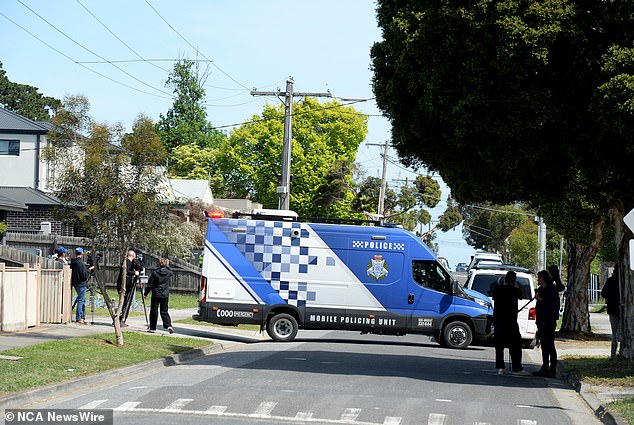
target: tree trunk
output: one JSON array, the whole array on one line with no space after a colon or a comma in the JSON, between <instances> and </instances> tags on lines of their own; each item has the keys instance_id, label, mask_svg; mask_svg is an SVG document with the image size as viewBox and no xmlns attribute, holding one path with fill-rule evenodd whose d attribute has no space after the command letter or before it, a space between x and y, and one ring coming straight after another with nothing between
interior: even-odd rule
<instances>
[{"instance_id":1,"label":"tree trunk","mask_svg":"<svg viewBox=\"0 0 634 425\"><path fill-rule=\"evenodd\" d=\"M630 261L629 242L634 236L631 230L624 225L623 218L625 214L623 205L619 203L619 205L611 209L611 216L612 222L615 228L615 240L619 259L617 266L619 269L619 282L621 298L621 311L620 320L621 336L620 355L630 361L634 361L634 274L630 268Z\"/></svg>"},{"instance_id":2,"label":"tree trunk","mask_svg":"<svg viewBox=\"0 0 634 425\"><path fill-rule=\"evenodd\" d=\"M598 219L594 224L593 229L594 239L591 244L587 246L572 242L567 242L568 264L568 281L565 296L565 305L562 323L560 332L588 334L592 332L589 318L588 299L588 288L590 276L590 266L598 251L603 235L604 219Z\"/></svg>"}]
</instances>

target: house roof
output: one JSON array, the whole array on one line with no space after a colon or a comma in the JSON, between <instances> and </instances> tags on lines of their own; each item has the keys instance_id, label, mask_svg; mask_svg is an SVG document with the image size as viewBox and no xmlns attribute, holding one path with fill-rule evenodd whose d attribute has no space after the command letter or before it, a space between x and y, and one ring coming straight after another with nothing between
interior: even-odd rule
<instances>
[{"instance_id":1,"label":"house roof","mask_svg":"<svg viewBox=\"0 0 634 425\"><path fill-rule=\"evenodd\" d=\"M18 205L24 205L25 207L32 206L41 206L50 207L63 205L60 201L53 197L48 195L41 191L30 187L22 187L0 186L0 196L9 200Z\"/></svg>"},{"instance_id":2,"label":"house roof","mask_svg":"<svg viewBox=\"0 0 634 425\"><path fill-rule=\"evenodd\" d=\"M173 179L169 179L175 199L179 202L186 202L190 200L197 199L207 204L213 204L213 197L208 180L195 180Z\"/></svg>"},{"instance_id":3,"label":"house roof","mask_svg":"<svg viewBox=\"0 0 634 425\"><path fill-rule=\"evenodd\" d=\"M7 211L23 211L27 209L27 206L24 204L16 201L4 195L0 194L0 210Z\"/></svg>"},{"instance_id":4,"label":"house roof","mask_svg":"<svg viewBox=\"0 0 634 425\"><path fill-rule=\"evenodd\" d=\"M41 134L45 134L49 131L45 126L6 109L0 107L0 132L9 133L20 133Z\"/></svg>"}]
</instances>

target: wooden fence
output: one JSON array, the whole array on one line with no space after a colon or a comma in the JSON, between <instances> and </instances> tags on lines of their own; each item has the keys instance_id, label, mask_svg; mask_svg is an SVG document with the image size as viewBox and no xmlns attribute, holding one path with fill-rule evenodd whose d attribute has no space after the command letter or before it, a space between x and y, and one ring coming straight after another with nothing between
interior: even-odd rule
<instances>
[{"instance_id":1,"label":"wooden fence","mask_svg":"<svg viewBox=\"0 0 634 425\"><path fill-rule=\"evenodd\" d=\"M5 263L0 263L0 331L14 331L40 325L40 323L66 323L70 321L72 307L71 302L70 268L66 265L59 269L42 269L41 264L36 264L32 267L27 264L22 267L7 267Z\"/></svg>"},{"instance_id":2,"label":"wooden fence","mask_svg":"<svg viewBox=\"0 0 634 425\"><path fill-rule=\"evenodd\" d=\"M41 264L43 268L50 269L61 268L61 264L45 256L53 252L55 246L62 245L71 251L76 247L82 247L86 250L91 249L88 242L85 238L11 232L7 232L4 237L7 247L0 245L0 261L4 260L8 265L21 266L25 264ZM174 273L170 283L170 290L174 292L193 293L198 291L201 278L201 268L194 265L177 259L171 259L170 266ZM113 251L102 252L99 275L109 289L115 287L120 268L121 260L121 253ZM157 268L160 256L156 253L140 250L139 252L143 257L146 273L148 275ZM10 247L20 249L41 250L43 257L31 253L13 250L8 254Z\"/></svg>"}]
</instances>

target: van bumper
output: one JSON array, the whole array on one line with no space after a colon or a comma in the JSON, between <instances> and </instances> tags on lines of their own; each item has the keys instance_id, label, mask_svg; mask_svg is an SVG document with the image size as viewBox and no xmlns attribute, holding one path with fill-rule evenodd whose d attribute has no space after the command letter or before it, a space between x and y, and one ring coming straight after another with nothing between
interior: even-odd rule
<instances>
[{"instance_id":1,"label":"van bumper","mask_svg":"<svg viewBox=\"0 0 634 425\"><path fill-rule=\"evenodd\" d=\"M479 339L487 339L493 336L493 320L491 315L484 315L473 318L474 330L474 336Z\"/></svg>"}]
</instances>

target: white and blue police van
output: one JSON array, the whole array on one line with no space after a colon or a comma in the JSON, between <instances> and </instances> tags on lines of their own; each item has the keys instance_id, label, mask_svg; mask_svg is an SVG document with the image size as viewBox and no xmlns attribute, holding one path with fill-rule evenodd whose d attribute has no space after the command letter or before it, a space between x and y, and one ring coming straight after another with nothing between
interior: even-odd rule
<instances>
[{"instance_id":1,"label":"white and blue police van","mask_svg":"<svg viewBox=\"0 0 634 425\"><path fill-rule=\"evenodd\" d=\"M442 346L465 349L475 339L486 339L492 334L492 309L490 301L478 292L463 288L456 282L430 249L413 233L398 227L383 226L378 221L371 225L338 224L319 222L304 222L297 217L282 216L278 210L259 210L247 215L236 213L229 218L217 213L208 214L208 225L204 250L198 314L193 316L196 320L223 325L257 324L275 341L293 341L299 329L314 330L346 330L377 334L400 335L411 333L433 336Z\"/></svg>"}]
</instances>

